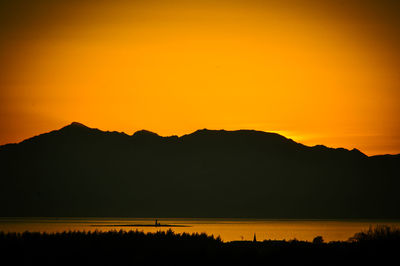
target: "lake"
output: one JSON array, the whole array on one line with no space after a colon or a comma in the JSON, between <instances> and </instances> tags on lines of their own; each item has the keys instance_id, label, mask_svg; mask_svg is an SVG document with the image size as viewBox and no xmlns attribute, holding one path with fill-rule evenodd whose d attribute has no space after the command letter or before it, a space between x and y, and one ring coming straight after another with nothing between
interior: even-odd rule
<instances>
[{"instance_id":1,"label":"lake","mask_svg":"<svg viewBox=\"0 0 400 266\"><path fill-rule=\"evenodd\" d=\"M371 226L382 225L388 225L400 227L400 221L380 221L358 220L273 220L251 219L215 219L161 218L157 220L161 226L155 227L155 218L0 218L0 231L7 232L25 232L23 231L40 232L84 231L135 230L147 232L153 232L171 229L178 234L184 232L191 233L198 232L216 236L220 236L223 241L246 240L253 240L254 234L259 242L266 239L279 240L289 240L294 239L312 241L314 237L321 236L327 241L346 240L351 237L356 233L367 229Z\"/></svg>"}]
</instances>

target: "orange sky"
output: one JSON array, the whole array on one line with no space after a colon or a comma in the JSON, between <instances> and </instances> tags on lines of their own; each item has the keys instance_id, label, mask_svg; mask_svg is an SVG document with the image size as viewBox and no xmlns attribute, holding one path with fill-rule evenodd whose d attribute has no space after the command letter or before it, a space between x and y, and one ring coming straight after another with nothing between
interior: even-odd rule
<instances>
[{"instance_id":1,"label":"orange sky","mask_svg":"<svg viewBox=\"0 0 400 266\"><path fill-rule=\"evenodd\" d=\"M85 0L37 1L17 0L1 2L0 28L0 144L18 142L31 136L59 128L74 121L105 130L123 131L130 134L139 129L147 129L162 135L182 135L201 128L234 130L239 129L252 129L276 132L308 145L323 144L333 147L357 148L369 155L400 152L400 21L397 15L399 7L396 1L337 1L333 0L231 1L104 1Z\"/></svg>"}]
</instances>

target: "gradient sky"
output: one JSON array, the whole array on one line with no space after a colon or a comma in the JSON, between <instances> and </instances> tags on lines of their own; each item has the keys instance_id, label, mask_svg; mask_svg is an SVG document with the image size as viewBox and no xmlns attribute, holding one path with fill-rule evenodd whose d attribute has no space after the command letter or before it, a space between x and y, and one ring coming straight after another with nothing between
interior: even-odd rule
<instances>
[{"instance_id":1,"label":"gradient sky","mask_svg":"<svg viewBox=\"0 0 400 266\"><path fill-rule=\"evenodd\" d=\"M276 132L308 145L322 144L333 147L357 148L369 155L400 152L400 4L395 1L328 0L230 1L126 1L118 0L0 1L0 144L15 142L58 128L75 121L104 130L118 130L130 134L137 130L146 129L162 135L182 135L201 128L234 130L249 129Z\"/></svg>"}]
</instances>

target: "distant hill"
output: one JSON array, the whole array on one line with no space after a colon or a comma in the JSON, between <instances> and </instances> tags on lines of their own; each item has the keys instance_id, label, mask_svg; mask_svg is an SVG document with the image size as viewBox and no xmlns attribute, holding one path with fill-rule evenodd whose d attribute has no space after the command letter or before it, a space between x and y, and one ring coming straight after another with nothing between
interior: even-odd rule
<instances>
[{"instance_id":1,"label":"distant hill","mask_svg":"<svg viewBox=\"0 0 400 266\"><path fill-rule=\"evenodd\" d=\"M106 132L74 122L66 127L28 139L20 143L0 146L0 216L62 216L171 217L234 217L269 218L304 218L308 219L329 218L373 218L377 219L400 218L400 155L367 156L357 150L334 149L319 145L311 148L277 134L250 130L227 131L203 129L181 137L163 137L145 130L139 131L131 136L117 132Z\"/></svg>"}]
</instances>

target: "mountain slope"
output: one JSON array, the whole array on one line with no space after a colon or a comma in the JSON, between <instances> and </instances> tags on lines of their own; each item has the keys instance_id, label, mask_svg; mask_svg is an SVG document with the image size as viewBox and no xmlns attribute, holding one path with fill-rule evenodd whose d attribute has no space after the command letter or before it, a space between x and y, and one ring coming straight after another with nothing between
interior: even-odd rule
<instances>
[{"instance_id":1,"label":"mountain slope","mask_svg":"<svg viewBox=\"0 0 400 266\"><path fill-rule=\"evenodd\" d=\"M249 130L230 131L200 130L184 136L161 137L154 133L142 130L130 136L123 133L99 131L75 122L64 128L34 137L17 144L0 146L1 187L0 192L0 216L118 216L141 217L237 217L284 218L400 218L400 197L397 191L400 184L399 176L400 156L378 156L368 157L357 150L333 149L322 146L308 147L276 134Z\"/></svg>"}]
</instances>

